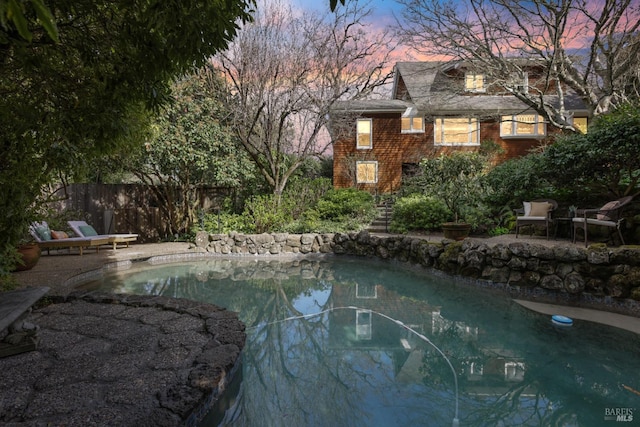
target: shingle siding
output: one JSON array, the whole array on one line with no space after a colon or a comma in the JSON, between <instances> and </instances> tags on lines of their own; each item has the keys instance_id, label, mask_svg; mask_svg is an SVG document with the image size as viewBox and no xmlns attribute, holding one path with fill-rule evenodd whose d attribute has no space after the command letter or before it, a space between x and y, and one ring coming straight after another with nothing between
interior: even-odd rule
<instances>
[{"instance_id":1,"label":"shingle siding","mask_svg":"<svg viewBox=\"0 0 640 427\"><path fill-rule=\"evenodd\" d=\"M334 135L333 145L334 165L334 188L358 187L377 194L390 193L399 189L402 183L403 164L417 164L424 158L453 151L468 150L478 150L480 146L435 146L434 141L434 119L438 117L477 117L480 121L480 141L493 140L505 151L495 161L500 162L525 155L542 144L557 130L547 124L547 137L542 139L526 138L500 138L500 117L504 114L517 114L526 111L527 107L512 95L498 92L493 88L484 93L465 93L463 89L464 69L451 69L443 72L443 64L436 62L419 63L397 63L392 98L387 100L349 101L337 105L331 113L336 123L349 114L354 125L347 124L348 131L340 135ZM378 161L378 182L374 184L355 184L355 164L357 160ZM372 118L372 149L356 150L355 118ZM424 115L425 133L401 133L401 116L408 107L416 108L420 116ZM529 75L529 87L538 85L540 70L534 67Z\"/></svg>"}]
</instances>

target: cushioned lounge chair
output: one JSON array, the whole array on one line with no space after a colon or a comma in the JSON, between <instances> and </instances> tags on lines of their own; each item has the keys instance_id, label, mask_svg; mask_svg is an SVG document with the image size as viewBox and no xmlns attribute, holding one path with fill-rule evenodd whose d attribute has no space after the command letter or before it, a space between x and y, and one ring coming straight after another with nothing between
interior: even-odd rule
<instances>
[{"instance_id":1,"label":"cushioned lounge chair","mask_svg":"<svg viewBox=\"0 0 640 427\"><path fill-rule=\"evenodd\" d=\"M81 256L83 255L83 248L95 247L97 252L99 250L99 246L110 243L108 239L104 237L78 237L66 238L51 231L47 223L43 221L44 222L33 222L29 228L30 233L42 250L47 250L48 255L51 249L70 248L77 247ZM58 238L53 238L53 237L61 236Z\"/></svg>"},{"instance_id":2,"label":"cushioned lounge chair","mask_svg":"<svg viewBox=\"0 0 640 427\"><path fill-rule=\"evenodd\" d=\"M107 238L109 244L112 244L114 250L117 249L117 244L122 243L126 244L126 247L129 247L129 243L137 240L139 234L113 234L99 235L93 227L84 221L68 221L68 224L77 235L83 237L96 237Z\"/></svg>"},{"instance_id":3,"label":"cushioned lounge chair","mask_svg":"<svg viewBox=\"0 0 640 427\"><path fill-rule=\"evenodd\" d=\"M573 242L575 243L577 230L582 230L586 247L588 243L588 226L591 225L606 227L610 230L610 238L613 242L614 229L616 232L623 246L625 243L620 229L623 221L622 210L633 198L633 196L629 196L609 202L599 208L591 209L577 209L576 216L573 220Z\"/></svg>"},{"instance_id":4,"label":"cushioned lounge chair","mask_svg":"<svg viewBox=\"0 0 640 427\"><path fill-rule=\"evenodd\" d=\"M516 209L515 211L517 215L516 220L516 238L518 237L520 228L524 226L531 226L532 228L535 226L544 227L546 230L546 238L549 239L549 232L551 224L553 223L552 216L553 211L558 208L558 203L552 199L537 199L530 202L523 202L523 208Z\"/></svg>"}]
</instances>

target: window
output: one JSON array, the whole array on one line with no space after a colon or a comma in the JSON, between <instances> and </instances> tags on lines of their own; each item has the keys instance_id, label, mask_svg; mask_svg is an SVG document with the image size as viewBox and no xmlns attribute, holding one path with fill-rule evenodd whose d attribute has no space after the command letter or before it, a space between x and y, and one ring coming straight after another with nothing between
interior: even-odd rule
<instances>
[{"instance_id":1,"label":"window","mask_svg":"<svg viewBox=\"0 0 640 427\"><path fill-rule=\"evenodd\" d=\"M424 132L424 121L423 117L401 117L401 133L417 133Z\"/></svg>"},{"instance_id":2,"label":"window","mask_svg":"<svg viewBox=\"0 0 640 427\"><path fill-rule=\"evenodd\" d=\"M377 183L377 177L378 161L356 161L356 183Z\"/></svg>"},{"instance_id":3,"label":"window","mask_svg":"<svg viewBox=\"0 0 640 427\"><path fill-rule=\"evenodd\" d=\"M480 73L472 72L467 72L465 75L465 90L471 92L486 92L485 81L485 75Z\"/></svg>"},{"instance_id":4,"label":"window","mask_svg":"<svg viewBox=\"0 0 640 427\"><path fill-rule=\"evenodd\" d=\"M573 126L578 130L584 134L587 134L588 120L586 117L574 117L573 120Z\"/></svg>"},{"instance_id":5,"label":"window","mask_svg":"<svg viewBox=\"0 0 640 427\"><path fill-rule=\"evenodd\" d=\"M521 115L506 116L502 116L501 121L500 135L504 138L531 137L546 136L546 128L544 120L538 114L519 114Z\"/></svg>"},{"instance_id":6,"label":"window","mask_svg":"<svg viewBox=\"0 0 640 427\"><path fill-rule=\"evenodd\" d=\"M372 149L372 119L357 119L357 149Z\"/></svg>"},{"instance_id":7,"label":"window","mask_svg":"<svg viewBox=\"0 0 640 427\"><path fill-rule=\"evenodd\" d=\"M356 283L356 299L377 299L377 286L374 284L362 284Z\"/></svg>"},{"instance_id":8,"label":"window","mask_svg":"<svg viewBox=\"0 0 640 427\"><path fill-rule=\"evenodd\" d=\"M423 116L419 116L417 108L414 106L409 106L401 116L401 133L424 133L424 120Z\"/></svg>"},{"instance_id":9,"label":"window","mask_svg":"<svg viewBox=\"0 0 640 427\"><path fill-rule=\"evenodd\" d=\"M437 118L435 121L434 138L435 136L435 145L479 145L479 121L475 118Z\"/></svg>"}]
</instances>

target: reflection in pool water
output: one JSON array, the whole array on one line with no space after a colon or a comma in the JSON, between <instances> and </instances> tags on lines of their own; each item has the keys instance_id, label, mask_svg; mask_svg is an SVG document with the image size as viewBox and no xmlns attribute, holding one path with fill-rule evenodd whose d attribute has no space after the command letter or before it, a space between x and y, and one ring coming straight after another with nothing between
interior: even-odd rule
<instances>
[{"instance_id":1,"label":"reflection in pool water","mask_svg":"<svg viewBox=\"0 0 640 427\"><path fill-rule=\"evenodd\" d=\"M236 311L247 326L247 341L243 354L242 380L231 408L224 414L212 414L205 425L261 426L447 426L453 424L457 406L460 426L601 426L614 423L618 412L631 413L637 423L640 407L640 335L579 320L570 327L555 326L548 316L530 312L502 295L449 279L407 269L405 265L345 257L330 257L321 259L263 260L240 258L220 258L151 267L135 266L86 285L118 292L159 295L205 301ZM455 379L447 358L456 372ZM459 396L456 400L456 379Z\"/></svg>"}]
</instances>

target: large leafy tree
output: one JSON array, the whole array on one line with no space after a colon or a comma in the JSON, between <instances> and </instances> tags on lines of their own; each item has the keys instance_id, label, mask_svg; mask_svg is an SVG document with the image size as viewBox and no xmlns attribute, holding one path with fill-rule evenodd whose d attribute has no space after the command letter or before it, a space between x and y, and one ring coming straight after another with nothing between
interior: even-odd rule
<instances>
[{"instance_id":1,"label":"large leafy tree","mask_svg":"<svg viewBox=\"0 0 640 427\"><path fill-rule=\"evenodd\" d=\"M131 135L142 128L148 111L153 111L168 100L171 80L226 47L236 34L239 23L250 20L253 0L208 1L186 0L178 2L143 0L62 0L48 3L46 12L37 8L45 4L41 1L0 0L0 178L0 208L3 212L0 222L0 252L5 256L25 233L41 187L60 173L72 174L87 161L136 141Z\"/></svg>"},{"instance_id":2,"label":"large leafy tree","mask_svg":"<svg viewBox=\"0 0 640 427\"><path fill-rule=\"evenodd\" d=\"M638 96L638 70L640 66L640 6L636 0L605 0L596 2L585 0L535 0L523 2L504 0L468 0L455 2L443 0L398 0L404 7L397 30L402 39L419 54L458 61L463 60L473 61L494 82L535 110L556 127L574 131L572 120L566 112L571 109L567 92L571 91L580 97L594 116L602 114ZM527 91L523 91L512 82L520 82L530 63L521 59L527 59L544 68L543 80Z\"/></svg>"},{"instance_id":3,"label":"large leafy tree","mask_svg":"<svg viewBox=\"0 0 640 427\"><path fill-rule=\"evenodd\" d=\"M16 1L18 0L0 0L0 27L5 31L12 27L20 36L26 40L31 41L33 36L28 19L25 13L28 7L32 8L38 23L44 28L51 39L58 42L58 31L55 19L51 11L42 0ZM8 41L3 36L2 42Z\"/></svg>"},{"instance_id":4,"label":"large leafy tree","mask_svg":"<svg viewBox=\"0 0 640 427\"><path fill-rule=\"evenodd\" d=\"M131 173L148 186L149 190L155 195L164 218L165 230L158 230L164 234L186 233L195 222L197 210L202 206L202 189L208 186L218 186L230 188L239 187L252 175L252 163L224 123L227 113L220 100L224 85L216 71L206 67L176 81L173 90L175 99L155 120L148 140L129 161Z\"/></svg>"},{"instance_id":5,"label":"large leafy tree","mask_svg":"<svg viewBox=\"0 0 640 427\"><path fill-rule=\"evenodd\" d=\"M585 135L573 135L561 138L545 150L542 157L543 163L541 167L545 172L547 179L552 179L561 187L569 181L573 189L594 198L603 198L620 197L640 194L640 106L630 104L620 106L608 114L599 116Z\"/></svg>"}]
</instances>

